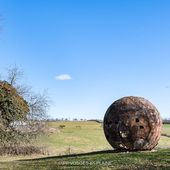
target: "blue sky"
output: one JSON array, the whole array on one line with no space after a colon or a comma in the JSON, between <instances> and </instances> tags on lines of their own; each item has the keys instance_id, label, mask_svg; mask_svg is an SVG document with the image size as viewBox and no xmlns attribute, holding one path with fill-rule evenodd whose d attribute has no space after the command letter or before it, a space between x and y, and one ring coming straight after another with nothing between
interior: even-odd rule
<instances>
[{"instance_id":1,"label":"blue sky","mask_svg":"<svg viewBox=\"0 0 170 170\"><path fill-rule=\"evenodd\" d=\"M25 74L24 83L31 85L35 91L39 92L47 89L51 100L53 101L49 113L50 116L56 118L95 118L102 119L107 109L112 102L122 97L131 95L144 97L152 102L159 110L163 118L170 118L170 19L170 1L166 0L96 0L4 0L0 0L0 13L3 19L0 22L1 29L0 36L0 72L4 73L4 69L11 65L17 65L23 68Z\"/></svg>"}]
</instances>

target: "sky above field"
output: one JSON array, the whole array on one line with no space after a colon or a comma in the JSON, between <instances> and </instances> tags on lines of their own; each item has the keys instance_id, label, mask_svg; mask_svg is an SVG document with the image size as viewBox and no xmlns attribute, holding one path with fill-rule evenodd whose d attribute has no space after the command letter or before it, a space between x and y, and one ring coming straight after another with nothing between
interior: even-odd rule
<instances>
[{"instance_id":1,"label":"sky above field","mask_svg":"<svg viewBox=\"0 0 170 170\"><path fill-rule=\"evenodd\" d=\"M151 101L157 108L163 118L170 118L170 9L170 0L76 0L0 0L0 13L1 17L0 24L0 72L4 73L6 68L12 65L17 65L23 69L25 76L23 80L24 83L32 86L34 91L39 92L47 89L51 102L51 107L49 111L49 115L54 118L95 118L102 119L107 109L112 102L124 96L141 96Z\"/></svg>"}]
</instances>

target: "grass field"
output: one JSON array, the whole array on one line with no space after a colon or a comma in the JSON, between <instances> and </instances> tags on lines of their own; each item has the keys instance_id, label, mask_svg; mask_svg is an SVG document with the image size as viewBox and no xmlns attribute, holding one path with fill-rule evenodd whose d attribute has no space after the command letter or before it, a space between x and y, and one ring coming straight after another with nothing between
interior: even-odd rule
<instances>
[{"instance_id":1,"label":"grass field","mask_svg":"<svg viewBox=\"0 0 170 170\"><path fill-rule=\"evenodd\" d=\"M12 169L16 170L25 169L90 169L170 169L170 137L162 136L157 147L153 151L149 152L127 152L115 153L107 142L104 136L102 126L101 124L96 122L90 121L84 122L76 121L74 122L48 122L49 126L53 131L48 134L50 135L44 135L37 141L39 146L44 146L48 152L49 155L36 155L24 157L23 156L17 157L0 157L0 169ZM163 127L162 134L170 135L170 125L164 125Z\"/></svg>"},{"instance_id":2,"label":"grass field","mask_svg":"<svg viewBox=\"0 0 170 170\"><path fill-rule=\"evenodd\" d=\"M96 152L84 154L74 155L59 156L53 157L49 157L31 160L24 160L9 162L1 162L1 169L28 170L38 170L36 169L45 170L72 169L78 169L76 170L83 169L123 169L121 170L130 169L142 169L140 170L149 169L149 170L156 169L163 169L167 170L170 169L170 149L165 149L167 150L160 150L156 152L134 152L129 153L125 152L119 153L115 153L110 151L100 152Z\"/></svg>"},{"instance_id":3,"label":"grass field","mask_svg":"<svg viewBox=\"0 0 170 170\"><path fill-rule=\"evenodd\" d=\"M40 143L45 146L48 146L48 148L50 155L60 155L74 153L91 152L89 151L105 150L112 149L112 148L108 143L105 138L103 131L103 128L101 124L93 121L89 121L85 122L76 121L74 122L49 122L49 126L53 128L57 128L62 125L66 126L57 133L55 133L55 132L48 136L42 136L40 140ZM170 138L166 137L167 136L162 136L157 147L158 148L170 148ZM165 124L167 125L163 125L162 134L165 134L170 135L170 124Z\"/></svg>"},{"instance_id":4,"label":"grass field","mask_svg":"<svg viewBox=\"0 0 170 170\"><path fill-rule=\"evenodd\" d=\"M78 153L86 152L91 151L102 150L107 149L111 149L110 145L107 142L103 133L103 129L102 124L96 122L90 121L84 122L77 121L73 122L49 122L49 126L53 128L56 128L62 125L66 126L64 128L59 130L59 133L54 133L48 136L43 136L40 140L42 145L48 146L49 151L50 149L50 154L57 154Z\"/></svg>"}]
</instances>

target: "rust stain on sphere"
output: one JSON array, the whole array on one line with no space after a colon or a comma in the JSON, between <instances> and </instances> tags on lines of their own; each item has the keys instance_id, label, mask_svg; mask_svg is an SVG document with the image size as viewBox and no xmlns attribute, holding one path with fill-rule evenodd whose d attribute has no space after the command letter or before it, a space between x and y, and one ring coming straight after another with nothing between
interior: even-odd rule
<instances>
[{"instance_id":1,"label":"rust stain on sphere","mask_svg":"<svg viewBox=\"0 0 170 170\"><path fill-rule=\"evenodd\" d=\"M153 104L147 100L141 97L137 97L129 96L130 97L125 97L120 99L116 101L110 106L106 112L104 119L104 131L106 138L112 147L119 150L123 149L130 150L151 150L157 145L160 138L162 123L159 112Z\"/></svg>"}]
</instances>

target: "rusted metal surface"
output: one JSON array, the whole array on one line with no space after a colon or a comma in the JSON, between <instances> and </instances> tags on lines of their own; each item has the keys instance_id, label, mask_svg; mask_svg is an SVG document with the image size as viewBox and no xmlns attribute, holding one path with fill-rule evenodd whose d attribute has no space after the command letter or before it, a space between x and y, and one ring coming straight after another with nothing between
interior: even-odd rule
<instances>
[{"instance_id":1,"label":"rusted metal surface","mask_svg":"<svg viewBox=\"0 0 170 170\"><path fill-rule=\"evenodd\" d=\"M129 96L130 97L125 97L120 99L116 101L110 106L106 112L104 119L104 131L106 138L112 147L116 149L135 150L151 150L157 145L160 138L162 123L159 112L158 111L154 105L147 100L141 97L137 97Z\"/></svg>"}]
</instances>

